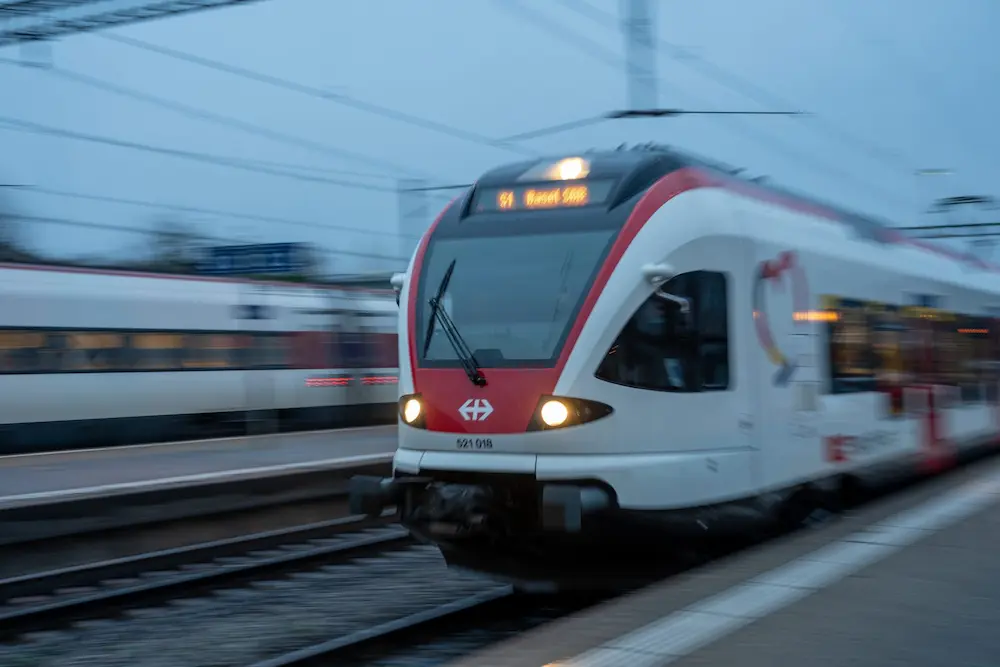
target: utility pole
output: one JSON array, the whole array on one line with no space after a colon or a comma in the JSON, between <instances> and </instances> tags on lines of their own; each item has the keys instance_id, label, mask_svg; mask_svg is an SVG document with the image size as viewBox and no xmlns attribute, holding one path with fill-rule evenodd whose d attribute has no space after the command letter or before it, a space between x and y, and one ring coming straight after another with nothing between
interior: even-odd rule
<instances>
[{"instance_id":1,"label":"utility pole","mask_svg":"<svg viewBox=\"0 0 1000 667\"><path fill-rule=\"evenodd\" d=\"M658 100L655 39L653 27L655 22L654 11L655 4L647 0L620 0L622 4L622 29L625 42L628 108L635 110L656 108Z\"/></svg>"}]
</instances>

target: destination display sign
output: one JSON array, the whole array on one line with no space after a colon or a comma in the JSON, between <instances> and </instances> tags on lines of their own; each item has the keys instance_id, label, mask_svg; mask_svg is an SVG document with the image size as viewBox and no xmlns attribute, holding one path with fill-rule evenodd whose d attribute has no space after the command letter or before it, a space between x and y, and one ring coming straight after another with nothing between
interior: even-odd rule
<instances>
[{"instance_id":1,"label":"destination display sign","mask_svg":"<svg viewBox=\"0 0 1000 667\"><path fill-rule=\"evenodd\" d=\"M604 203L612 192L614 180L602 180L600 181L557 181L550 184L536 184L514 187L484 188L478 191L474 212L544 210L580 207Z\"/></svg>"}]
</instances>

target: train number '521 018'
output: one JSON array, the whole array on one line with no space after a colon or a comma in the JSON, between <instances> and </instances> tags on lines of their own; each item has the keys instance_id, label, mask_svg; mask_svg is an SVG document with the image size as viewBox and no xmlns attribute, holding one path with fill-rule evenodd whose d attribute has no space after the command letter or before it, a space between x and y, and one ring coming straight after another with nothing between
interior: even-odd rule
<instances>
[{"instance_id":1,"label":"train number '521 018'","mask_svg":"<svg viewBox=\"0 0 1000 667\"><path fill-rule=\"evenodd\" d=\"M459 437L456 444L458 449L475 449L480 450L493 448L493 443L491 438L473 438Z\"/></svg>"}]
</instances>

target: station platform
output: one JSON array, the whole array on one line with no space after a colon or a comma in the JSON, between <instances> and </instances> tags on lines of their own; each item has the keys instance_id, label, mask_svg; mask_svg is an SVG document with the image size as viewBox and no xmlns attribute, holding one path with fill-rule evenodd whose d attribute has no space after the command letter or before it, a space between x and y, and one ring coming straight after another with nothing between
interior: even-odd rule
<instances>
[{"instance_id":1,"label":"station platform","mask_svg":"<svg viewBox=\"0 0 1000 667\"><path fill-rule=\"evenodd\" d=\"M696 667L739 664L743 667L787 665L882 667L985 667L996 664L1000 651L1000 539L1000 462L988 461L900 494L830 524L762 546L553 623L452 663L451 667L479 665L550 667Z\"/></svg>"},{"instance_id":2,"label":"station platform","mask_svg":"<svg viewBox=\"0 0 1000 667\"><path fill-rule=\"evenodd\" d=\"M47 453L0 456L0 509L29 505L168 488L196 484L390 462L397 443L397 426L392 425L321 431L276 434Z\"/></svg>"}]
</instances>

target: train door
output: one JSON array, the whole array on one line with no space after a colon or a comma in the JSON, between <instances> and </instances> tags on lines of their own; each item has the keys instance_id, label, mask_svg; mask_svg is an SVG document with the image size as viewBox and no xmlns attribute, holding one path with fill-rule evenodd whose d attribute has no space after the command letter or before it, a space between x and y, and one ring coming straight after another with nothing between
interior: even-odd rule
<instances>
[{"instance_id":1,"label":"train door","mask_svg":"<svg viewBox=\"0 0 1000 667\"><path fill-rule=\"evenodd\" d=\"M815 308L809 290L806 267L802 254L773 244L757 243L753 251L752 292L753 334L752 344L756 348L750 356L755 364L755 436L761 447L759 472L762 485L768 487L787 480L808 475L817 468L820 452L818 351L820 347L820 330L823 311Z\"/></svg>"},{"instance_id":2,"label":"train door","mask_svg":"<svg viewBox=\"0 0 1000 667\"><path fill-rule=\"evenodd\" d=\"M244 351L243 378L245 401L244 411L247 436L277 431L276 390L276 374L274 369L279 366L277 358L284 342L276 328L277 308L272 302L266 286L243 282L240 286L239 327L246 344Z\"/></svg>"},{"instance_id":3,"label":"train door","mask_svg":"<svg viewBox=\"0 0 1000 667\"><path fill-rule=\"evenodd\" d=\"M756 403L755 370L750 338L751 294L745 287L752 265L753 243L742 234L707 239L704 245L689 247L687 260L699 266L698 271L678 275L664 286L667 292L690 298L693 305L697 335L695 353L697 368L693 380L699 384L691 394L678 396L674 403L679 406L687 405L691 407L685 414L699 415L694 432L707 435L706 446L725 450L728 454L708 461L709 469L719 472L718 482L731 488L756 488L759 484L759 442L757 430L760 410ZM727 468L726 460L738 461L739 472Z\"/></svg>"}]
</instances>

